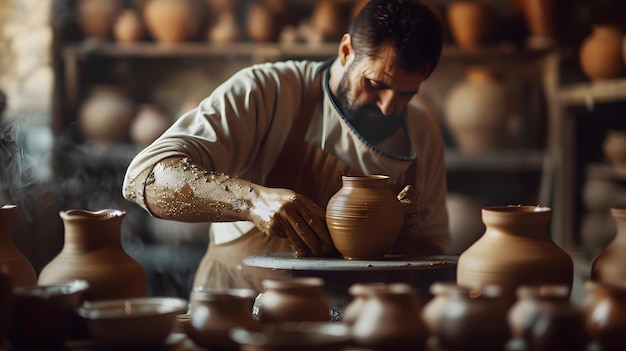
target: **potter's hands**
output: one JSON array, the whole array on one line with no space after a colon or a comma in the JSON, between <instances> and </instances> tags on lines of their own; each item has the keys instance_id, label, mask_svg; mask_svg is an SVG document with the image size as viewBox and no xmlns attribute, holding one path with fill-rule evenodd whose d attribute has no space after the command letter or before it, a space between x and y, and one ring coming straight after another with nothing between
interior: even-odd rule
<instances>
[{"instance_id":1,"label":"potter's hands","mask_svg":"<svg viewBox=\"0 0 626 351\"><path fill-rule=\"evenodd\" d=\"M266 235L275 235L286 238L290 241L293 251L297 257L310 256L333 256L337 253L327 228L323 209L304 196L287 189L263 188L257 195L252 207L250 216L253 223Z\"/></svg>"},{"instance_id":2,"label":"potter's hands","mask_svg":"<svg viewBox=\"0 0 626 351\"><path fill-rule=\"evenodd\" d=\"M418 232L419 222L419 208L414 188L412 185L406 185L397 196L397 198L402 205L404 213L404 219L402 227L393 249L392 253L406 253L410 250L412 245L413 245Z\"/></svg>"}]
</instances>

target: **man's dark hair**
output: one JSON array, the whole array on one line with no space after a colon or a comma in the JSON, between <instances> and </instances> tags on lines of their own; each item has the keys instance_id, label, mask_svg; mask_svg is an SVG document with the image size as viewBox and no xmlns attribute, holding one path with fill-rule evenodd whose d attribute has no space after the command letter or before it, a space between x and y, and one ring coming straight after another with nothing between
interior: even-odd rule
<instances>
[{"instance_id":1,"label":"man's dark hair","mask_svg":"<svg viewBox=\"0 0 626 351\"><path fill-rule=\"evenodd\" d=\"M356 53L356 60L361 56L373 56L383 47L389 44L397 55L397 63L401 69L411 72L428 69L426 73L428 77L435 68L441 55L443 36L443 30L442 23L438 15L427 5L422 3L418 0L373 0L366 4L352 22L348 30L352 38L352 45Z\"/></svg>"}]
</instances>

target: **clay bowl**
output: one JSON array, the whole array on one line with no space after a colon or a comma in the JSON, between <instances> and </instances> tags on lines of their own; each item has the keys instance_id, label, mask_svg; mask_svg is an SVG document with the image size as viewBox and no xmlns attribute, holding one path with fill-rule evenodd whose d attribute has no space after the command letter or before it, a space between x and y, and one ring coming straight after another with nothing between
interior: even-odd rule
<instances>
[{"instance_id":1,"label":"clay bowl","mask_svg":"<svg viewBox=\"0 0 626 351\"><path fill-rule=\"evenodd\" d=\"M304 351L341 351L352 342L352 336L350 328L346 325L342 323L328 322L283 322L275 323L263 324L260 331L253 331L242 328L233 328L230 332L230 336L239 346L241 351L291 351L295 350Z\"/></svg>"},{"instance_id":2,"label":"clay bowl","mask_svg":"<svg viewBox=\"0 0 626 351\"><path fill-rule=\"evenodd\" d=\"M84 292L89 288L88 281L80 280L67 281L69 282L49 285L27 286L13 288L14 314L13 323L8 340L13 349L50 349L62 346L72 333L72 323L78 318L75 312L77 307L81 304Z\"/></svg>"},{"instance_id":3,"label":"clay bowl","mask_svg":"<svg viewBox=\"0 0 626 351\"><path fill-rule=\"evenodd\" d=\"M118 349L144 349L157 348L163 345L173 329L177 316L187 310L188 304L185 299L170 297L148 297L142 298L103 300L92 302L87 302L77 309L79 315L86 321L87 329L97 344L106 347Z\"/></svg>"}]
</instances>

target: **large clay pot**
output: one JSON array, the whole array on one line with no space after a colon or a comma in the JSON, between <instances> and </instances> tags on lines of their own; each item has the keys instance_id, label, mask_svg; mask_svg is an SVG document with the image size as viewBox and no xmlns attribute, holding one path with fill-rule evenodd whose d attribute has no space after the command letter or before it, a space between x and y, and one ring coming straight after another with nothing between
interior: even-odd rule
<instances>
[{"instance_id":1,"label":"large clay pot","mask_svg":"<svg viewBox=\"0 0 626 351\"><path fill-rule=\"evenodd\" d=\"M448 287L447 302L443 308L434 334L439 345L446 351L471 351L475 350L488 351L502 351L511 336L507 324L507 306L500 301L499 288L495 286L487 286L480 288L471 288L462 286Z\"/></svg>"},{"instance_id":2,"label":"large clay pot","mask_svg":"<svg viewBox=\"0 0 626 351\"><path fill-rule=\"evenodd\" d=\"M95 85L87 97L80 106L78 121L80 129L83 135L89 142L97 144L111 144L124 142L128 140L129 136L129 131L135 112L135 104L119 87L111 85Z\"/></svg>"},{"instance_id":3,"label":"large clay pot","mask_svg":"<svg viewBox=\"0 0 626 351\"><path fill-rule=\"evenodd\" d=\"M314 321L325 322L330 321L330 305L323 292L324 282L322 278L306 277L298 278L284 278L266 279L262 282L266 289L261 293L257 299L256 305L258 309L258 320L262 323L276 323L294 321Z\"/></svg>"},{"instance_id":4,"label":"large clay pot","mask_svg":"<svg viewBox=\"0 0 626 351\"><path fill-rule=\"evenodd\" d=\"M617 171L626 172L626 131L616 130L608 130L602 144L603 152L605 156Z\"/></svg>"},{"instance_id":5,"label":"large clay pot","mask_svg":"<svg viewBox=\"0 0 626 351\"><path fill-rule=\"evenodd\" d=\"M85 300L90 301L139 297L144 297L148 295L148 285L147 276L142 266L124 251L121 241L121 223L127 212L111 209L106 209L95 212L75 209L59 212L64 224L64 245L60 253L44 267L39 276L39 284L44 285L65 282L75 279L87 280L89 287L84 296Z\"/></svg>"},{"instance_id":6,"label":"large clay pot","mask_svg":"<svg viewBox=\"0 0 626 351\"><path fill-rule=\"evenodd\" d=\"M133 43L145 39L146 31L141 14L135 9L129 8L121 11L113 24L113 35L116 41L120 43Z\"/></svg>"},{"instance_id":7,"label":"large clay pot","mask_svg":"<svg viewBox=\"0 0 626 351\"><path fill-rule=\"evenodd\" d=\"M579 51L579 61L583 72L590 80L605 80L618 78L624 76L626 69L622 54L622 46L623 30L619 25L597 24L592 27L592 32L582 41Z\"/></svg>"},{"instance_id":8,"label":"large clay pot","mask_svg":"<svg viewBox=\"0 0 626 351\"><path fill-rule=\"evenodd\" d=\"M342 188L332 196L327 205L326 212L326 220L330 235L337 250L347 259L369 259L382 257L392 249L400 231L404 217L402 205L388 185L389 177L381 175L367 175L365 176L342 176Z\"/></svg>"},{"instance_id":9,"label":"large clay pot","mask_svg":"<svg viewBox=\"0 0 626 351\"><path fill-rule=\"evenodd\" d=\"M356 344L371 350L423 350L428 336L428 331L421 317L421 302L414 290L410 285L403 283L393 283L382 286L372 286L365 290L359 313L352 326L352 333Z\"/></svg>"},{"instance_id":10,"label":"large clay pot","mask_svg":"<svg viewBox=\"0 0 626 351\"><path fill-rule=\"evenodd\" d=\"M197 36L201 23L200 12L200 8L197 0L147 0L144 5L142 14L149 32L157 42L167 44L174 44L189 41L193 39Z\"/></svg>"},{"instance_id":11,"label":"large clay pot","mask_svg":"<svg viewBox=\"0 0 626 351\"><path fill-rule=\"evenodd\" d=\"M211 349L226 350L237 350L238 346L229 336L230 329L238 327L248 330L260 330L260 322L253 319L252 310L253 303L257 293L250 289L210 289L206 290L192 291L190 298L190 309L191 319L186 331L195 344Z\"/></svg>"},{"instance_id":12,"label":"large clay pot","mask_svg":"<svg viewBox=\"0 0 626 351\"><path fill-rule=\"evenodd\" d=\"M483 46L492 42L497 26L497 14L491 4L487 2L475 0L457 0L450 3L447 8L446 13L449 27L453 38L459 47L468 49Z\"/></svg>"},{"instance_id":13,"label":"large clay pot","mask_svg":"<svg viewBox=\"0 0 626 351\"><path fill-rule=\"evenodd\" d=\"M626 249L626 208L611 208L610 211L612 217L616 224L617 228L616 234L608 246L597 255L593 261L591 267L591 279L623 287L626 289L626 257L624 253Z\"/></svg>"},{"instance_id":14,"label":"large clay pot","mask_svg":"<svg viewBox=\"0 0 626 351\"><path fill-rule=\"evenodd\" d=\"M584 285L586 293L581 305L586 317L586 327L590 342L598 343L603 351L611 351L626 350L626 338L624 337L626 330L626 288L615 286L602 282L587 280Z\"/></svg>"},{"instance_id":15,"label":"large clay pot","mask_svg":"<svg viewBox=\"0 0 626 351\"><path fill-rule=\"evenodd\" d=\"M551 208L538 206L497 206L483 208L482 216L486 229L482 237L458 257L457 269L457 284L471 286L476 284L487 285L496 285L502 287L502 298L511 305L515 301L517 288L522 285L563 284L571 289L573 281L573 261L567 253L551 240L547 231L552 212Z\"/></svg>"},{"instance_id":16,"label":"large clay pot","mask_svg":"<svg viewBox=\"0 0 626 351\"><path fill-rule=\"evenodd\" d=\"M508 121L510 110L510 101L506 86L496 71L488 67L480 66L472 66L467 69L464 79L453 86L446 97L445 104L445 122L460 150L469 153L481 152L505 146L511 138L508 128Z\"/></svg>"},{"instance_id":17,"label":"large clay pot","mask_svg":"<svg viewBox=\"0 0 626 351\"><path fill-rule=\"evenodd\" d=\"M537 286L523 285L518 288L517 293L518 300L508 311L508 320L512 335L525 343L526 349L540 351L566 350L577 351L584 351L587 347L587 340L585 324L585 317L582 311L570 301L570 288L563 285L543 285Z\"/></svg>"},{"instance_id":18,"label":"large clay pot","mask_svg":"<svg viewBox=\"0 0 626 351\"><path fill-rule=\"evenodd\" d=\"M12 287L19 287L37 284L37 275L32 265L26 256L17 248L12 240L12 234L11 227L13 214L17 207L16 205L5 205L0 208L0 270L9 276Z\"/></svg>"},{"instance_id":19,"label":"large clay pot","mask_svg":"<svg viewBox=\"0 0 626 351\"><path fill-rule=\"evenodd\" d=\"M94 38L107 39L111 37L112 33L113 24L119 13L122 10L123 0L77 0L75 5L76 7L76 16L78 25L82 33L85 38Z\"/></svg>"}]
</instances>

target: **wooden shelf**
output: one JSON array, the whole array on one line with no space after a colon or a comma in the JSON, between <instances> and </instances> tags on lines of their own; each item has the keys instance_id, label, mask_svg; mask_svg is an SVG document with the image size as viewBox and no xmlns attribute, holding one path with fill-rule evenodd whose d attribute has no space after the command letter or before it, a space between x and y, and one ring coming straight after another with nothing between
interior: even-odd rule
<instances>
[{"instance_id":1,"label":"wooden shelf","mask_svg":"<svg viewBox=\"0 0 626 351\"><path fill-rule=\"evenodd\" d=\"M597 103L605 103L621 101L626 99L626 79L616 79L612 80L572 84L564 86L559 89L558 97L561 104L565 106L573 106L580 105L590 107Z\"/></svg>"},{"instance_id":2,"label":"wooden shelf","mask_svg":"<svg viewBox=\"0 0 626 351\"><path fill-rule=\"evenodd\" d=\"M541 171L544 160L545 154L544 150L512 149L506 149L481 153L466 153L452 149L446 149L446 167L448 171L499 171L503 172L524 171Z\"/></svg>"}]
</instances>

